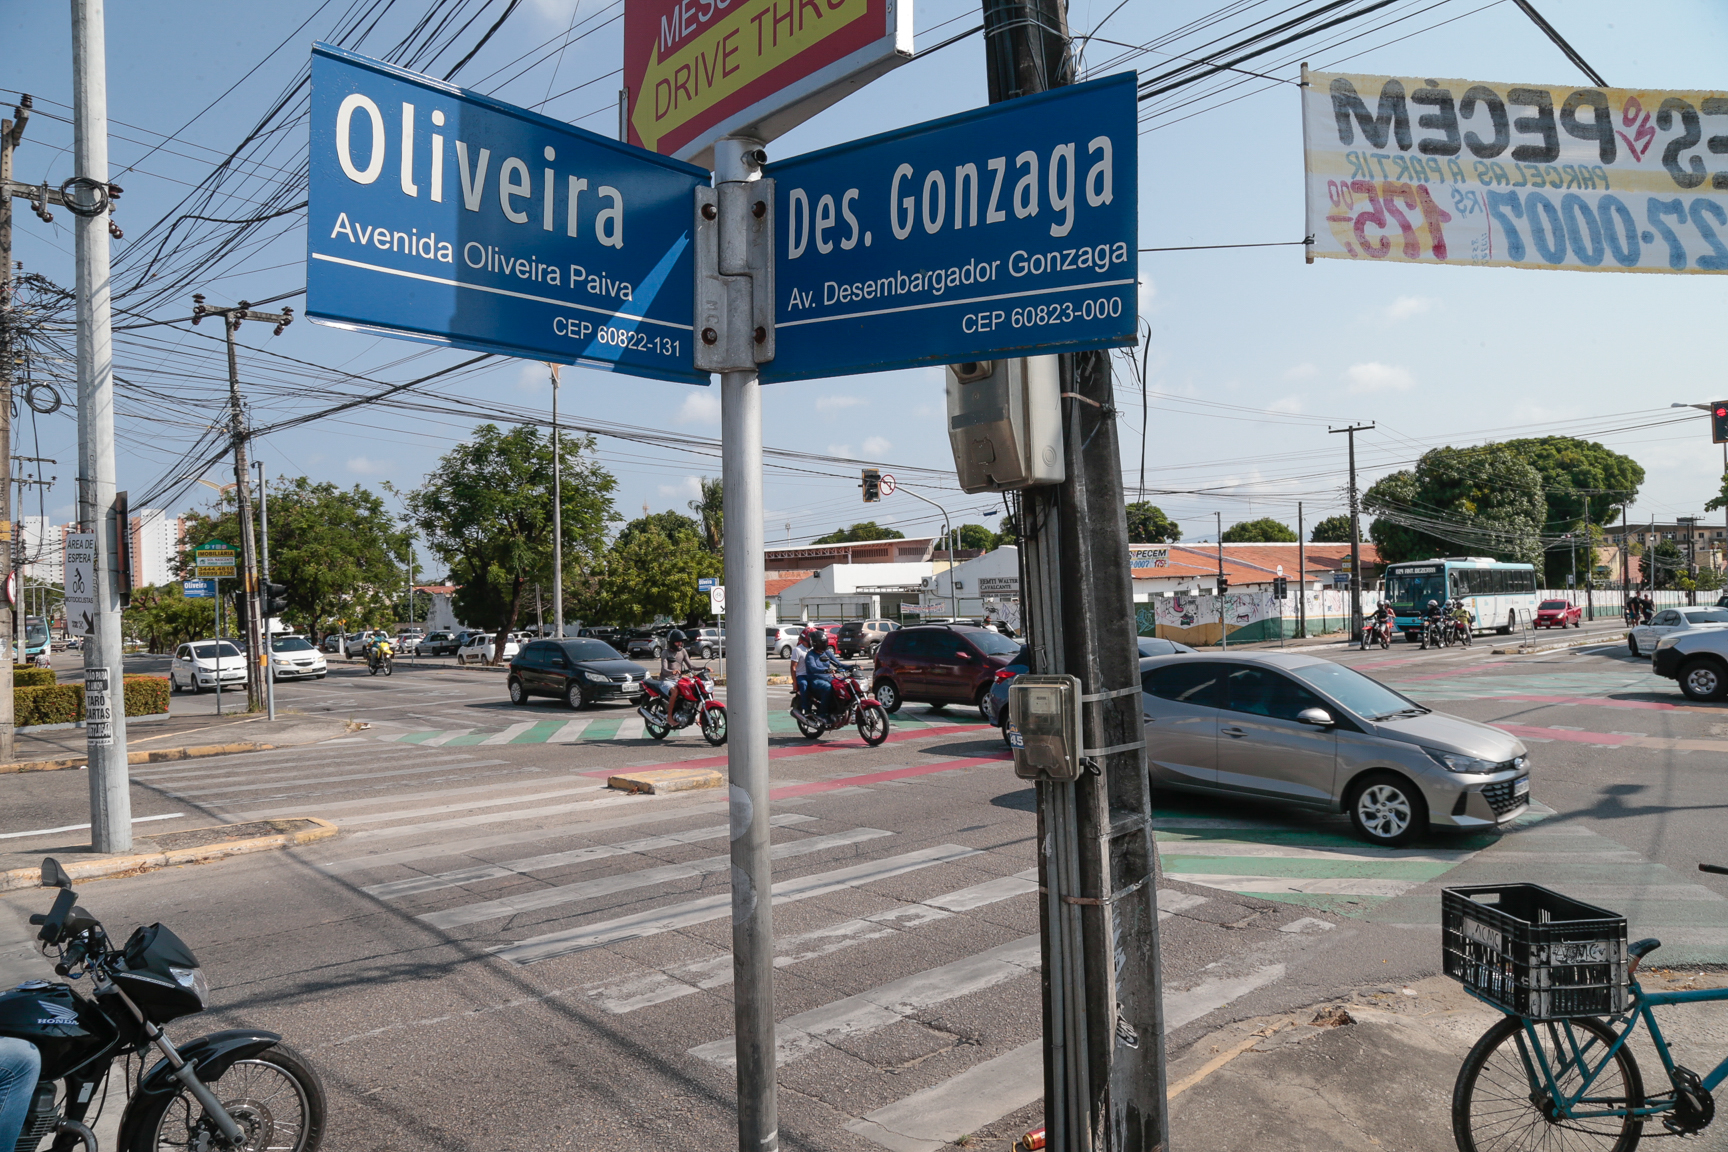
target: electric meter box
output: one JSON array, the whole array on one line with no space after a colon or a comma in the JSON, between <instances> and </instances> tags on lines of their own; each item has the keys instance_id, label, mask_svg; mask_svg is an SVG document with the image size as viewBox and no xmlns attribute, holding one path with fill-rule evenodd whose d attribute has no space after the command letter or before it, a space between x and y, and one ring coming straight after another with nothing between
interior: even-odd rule
<instances>
[{"instance_id":1,"label":"electric meter box","mask_svg":"<svg viewBox=\"0 0 1728 1152\"><path fill-rule=\"evenodd\" d=\"M1065 478L1065 457L1062 436L1058 359L1055 355L948 365L946 394L949 436L961 488L964 492L1005 491L1063 482Z\"/></svg>"},{"instance_id":2,"label":"electric meter box","mask_svg":"<svg viewBox=\"0 0 1728 1152\"><path fill-rule=\"evenodd\" d=\"M1026 779L1045 777L1056 780L1078 779L1082 754L1081 685L1077 678L1065 675L1020 675L1009 686L1009 719L1019 734L1020 743L1013 751L1016 776Z\"/></svg>"}]
</instances>

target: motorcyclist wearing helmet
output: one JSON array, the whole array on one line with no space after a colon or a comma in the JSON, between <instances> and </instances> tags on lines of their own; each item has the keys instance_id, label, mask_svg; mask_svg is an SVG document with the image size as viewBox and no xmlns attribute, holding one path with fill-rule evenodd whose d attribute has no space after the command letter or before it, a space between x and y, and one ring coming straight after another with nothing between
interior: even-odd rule
<instances>
[{"instance_id":1,"label":"motorcyclist wearing helmet","mask_svg":"<svg viewBox=\"0 0 1728 1152\"><path fill-rule=\"evenodd\" d=\"M387 635L380 631L371 635L366 641L364 650L369 666L376 666L384 661L393 657L393 647Z\"/></svg>"},{"instance_id":2,"label":"motorcyclist wearing helmet","mask_svg":"<svg viewBox=\"0 0 1728 1152\"><path fill-rule=\"evenodd\" d=\"M809 681L806 668L808 659L815 644L816 637L825 634L821 628L807 627L800 633L796 644L791 651L791 671L795 688L794 708L800 713L807 711L809 700Z\"/></svg>"},{"instance_id":3,"label":"motorcyclist wearing helmet","mask_svg":"<svg viewBox=\"0 0 1728 1152\"><path fill-rule=\"evenodd\" d=\"M687 636L680 630L674 629L668 633L666 646L663 650L660 662L660 687L668 702L674 700L674 691L680 676L693 673L696 669L684 645Z\"/></svg>"},{"instance_id":4,"label":"motorcyclist wearing helmet","mask_svg":"<svg viewBox=\"0 0 1728 1152\"><path fill-rule=\"evenodd\" d=\"M829 637L825 629L813 629L814 635L810 652L804 662L808 699L806 711L820 717L826 713L833 688L832 677L833 672L847 670L834 654Z\"/></svg>"}]
</instances>

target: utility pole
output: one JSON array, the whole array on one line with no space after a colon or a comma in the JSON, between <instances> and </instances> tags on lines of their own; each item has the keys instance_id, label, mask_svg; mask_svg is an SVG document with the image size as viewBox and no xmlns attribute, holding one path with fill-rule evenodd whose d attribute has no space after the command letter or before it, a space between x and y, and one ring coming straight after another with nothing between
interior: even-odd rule
<instances>
[{"instance_id":1,"label":"utility pole","mask_svg":"<svg viewBox=\"0 0 1728 1152\"><path fill-rule=\"evenodd\" d=\"M1587 560L1585 578L1586 604L1585 620L1593 620L1593 598L1594 548L1592 540L1589 507L1589 497L1587 493L1584 497L1584 514L1586 553Z\"/></svg>"},{"instance_id":2,"label":"utility pole","mask_svg":"<svg viewBox=\"0 0 1728 1152\"><path fill-rule=\"evenodd\" d=\"M564 636L562 557L561 474L561 449L558 416L558 398L560 379L560 365L549 364L553 389L552 408L554 544L553 551L553 610L555 634L561 640Z\"/></svg>"},{"instance_id":3,"label":"utility pole","mask_svg":"<svg viewBox=\"0 0 1728 1152\"><path fill-rule=\"evenodd\" d=\"M1086 773L1074 782L1037 781L1046 1134L1052 1152L1147 1152L1168 1148L1164 1034L1149 786L1144 739L1116 405L1109 358L1103 351L1060 356L1066 476L1061 484L1023 489L1018 504L1023 618L1035 673L1074 675L1080 680ZM988 88L992 104L1072 83L1077 79L1064 4L1057 0L982 0Z\"/></svg>"},{"instance_id":4,"label":"utility pole","mask_svg":"<svg viewBox=\"0 0 1728 1152\"><path fill-rule=\"evenodd\" d=\"M248 709L253 712L269 706L263 681L269 677L270 667L261 611L263 599L259 585L256 541L252 516L244 414L239 387L235 333L246 319L275 324L273 335L279 335L293 319L293 308L285 307L280 314L252 310L246 300L230 307L207 307L202 294L195 294L192 322L197 325L204 315L220 316L224 323L230 391L230 422L238 516L242 548L242 584L239 594L246 607L246 645L252 667L247 678Z\"/></svg>"},{"instance_id":5,"label":"utility pole","mask_svg":"<svg viewBox=\"0 0 1728 1152\"><path fill-rule=\"evenodd\" d=\"M1362 584L1360 547L1359 502L1354 436L1357 431L1373 430L1375 423L1361 426L1354 425L1341 429L1328 429L1329 434L1346 433L1349 445L1349 502L1351 533L1351 571L1350 585L1352 616L1349 636L1360 636L1363 622L1361 603Z\"/></svg>"},{"instance_id":6,"label":"utility pole","mask_svg":"<svg viewBox=\"0 0 1728 1152\"><path fill-rule=\"evenodd\" d=\"M1688 605L1696 605L1696 588L1695 584L1697 575L1696 554L1696 531L1697 517L1677 517L1677 525L1685 532L1687 545L1688 580L1695 586L1688 590Z\"/></svg>"},{"instance_id":7,"label":"utility pole","mask_svg":"<svg viewBox=\"0 0 1728 1152\"><path fill-rule=\"evenodd\" d=\"M12 293L12 241L13 155L23 135L32 101L28 94L23 94L11 120L0 120L0 459L9 463L14 356ZM0 764L16 761L13 692L13 668L15 660L11 644L14 631L13 607L4 596L0 598L0 678ZM10 483L0 485L0 545L6 549L5 573L14 580L13 588L21 588L23 579L11 535L13 523Z\"/></svg>"},{"instance_id":8,"label":"utility pole","mask_svg":"<svg viewBox=\"0 0 1728 1152\"><path fill-rule=\"evenodd\" d=\"M261 610L260 627L263 633L263 646L260 662L263 677L268 720L274 721L276 717L274 694L275 678L270 658L273 647L273 639L269 624L271 618L264 611L268 597L267 587L270 581L268 518L268 508L266 482L266 466L261 459L254 463L257 473L260 528L260 587L256 600Z\"/></svg>"},{"instance_id":9,"label":"utility pole","mask_svg":"<svg viewBox=\"0 0 1728 1152\"><path fill-rule=\"evenodd\" d=\"M1221 512L1215 512L1217 568L1217 579L1215 587L1219 606L1221 630L1220 645L1222 650L1227 650L1227 619L1224 602L1226 584L1222 545Z\"/></svg>"},{"instance_id":10,"label":"utility pole","mask_svg":"<svg viewBox=\"0 0 1728 1152\"><path fill-rule=\"evenodd\" d=\"M1305 615L1306 568L1305 561L1305 534L1303 512L1303 502L1298 501L1298 615L1296 630L1296 638L1306 638Z\"/></svg>"},{"instance_id":11,"label":"utility pole","mask_svg":"<svg viewBox=\"0 0 1728 1152\"><path fill-rule=\"evenodd\" d=\"M84 649L86 729L92 848L101 854L129 852L132 839L124 699L120 590L117 581L116 549L125 546L127 526L116 518L116 495L109 232L106 217L112 193L109 185L104 12L102 0L71 0L74 95L74 177L62 185L66 207L75 215L80 522L94 537L94 614Z\"/></svg>"}]
</instances>

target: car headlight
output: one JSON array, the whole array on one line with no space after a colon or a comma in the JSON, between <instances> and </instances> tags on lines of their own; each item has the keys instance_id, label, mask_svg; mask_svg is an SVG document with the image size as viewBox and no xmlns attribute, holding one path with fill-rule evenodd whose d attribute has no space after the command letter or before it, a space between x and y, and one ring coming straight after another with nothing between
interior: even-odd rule
<instances>
[{"instance_id":1,"label":"car headlight","mask_svg":"<svg viewBox=\"0 0 1728 1152\"><path fill-rule=\"evenodd\" d=\"M1460 773L1487 774L1502 770L1501 765L1497 762L1448 751L1424 747L1423 751L1438 764L1449 771Z\"/></svg>"},{"instance_id":2,"label":"car headlight","mask_svg":"<svg viewBox=\"0 0 1728 1152\"><path fill-rule=\"evenodd\" d=\"M583 678L589 681L599 683L611 683L611 678L608 676L585 670L582 673Z\"/></svg>"},{"instance_id":3,"label":"car headlight","mask_svg":"<svg viewBox=\"0 0 1728 1152\"><path fill-rule=\"evenodd\" d=\"M1659 639L1656 645L1656 650L1661 650L1675 645L1681 638L1681 634L1672 634Z\"/></svg>"}]
</instances>

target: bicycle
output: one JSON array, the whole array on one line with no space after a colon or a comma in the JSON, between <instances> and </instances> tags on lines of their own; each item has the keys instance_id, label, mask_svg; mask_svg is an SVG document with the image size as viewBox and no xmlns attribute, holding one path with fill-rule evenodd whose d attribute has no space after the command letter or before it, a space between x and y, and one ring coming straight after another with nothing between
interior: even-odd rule
<instances>
[{"instance_id":1,"label":"bicycle","mask_svg":"<svg viewBox=\"0 0 1728 1152\"><path fill-rule=\"evenodd\" d=\"M1659 1007L1728 1000L1728 988L1645 993L1634 976L1642 959L1661 946L1653 937L1627 944L1625 919L1533 884L1445 889L1443 941L1446 974L1464 983L1467 991L1507 1014L1479 1039L1461 1066L1451 1102L1454 1137L1459 1152L1515 1152L1580 1148L1633 1152L1650 1121L1659 1121L1668 1136L1701 1132L1715 1118L1712 1090L1728 1078L1728 1057L1702 1077L1674 1059L1652 1011ZM1667 1082L1661 1091L1648 1092L1629 1042L1641 1021L1647 1028ZM1728 868L1699 864L1700 871L1728 875Z\"/></svg>"}]
</instances>

